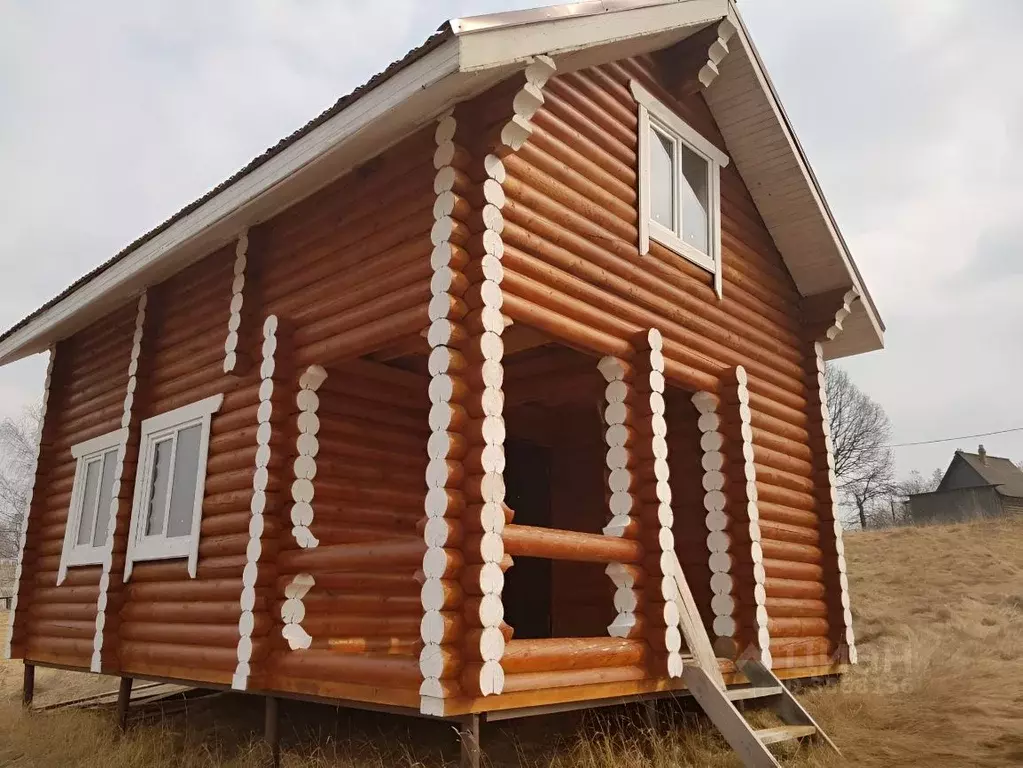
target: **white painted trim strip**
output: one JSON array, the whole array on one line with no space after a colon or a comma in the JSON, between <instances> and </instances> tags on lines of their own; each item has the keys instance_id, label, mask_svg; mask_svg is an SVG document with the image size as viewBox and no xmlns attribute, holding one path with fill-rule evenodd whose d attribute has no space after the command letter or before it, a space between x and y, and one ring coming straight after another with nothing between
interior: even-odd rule
<instances>
[{"instance_id":1,"label":"white painted trim strip","mask_svg":"<svg viewBox=\"0 0 1023 768\"><path fill-rule=\"evenodd\" d=\"M728 18L724 18L717 27L718 37L710 46L708 52L708 61L700 70L698 74L698 80L704 88L709 88L720 73L718 67L729 52L728 42L734 35L737 29L735 24Z\"/></svg>"},{"instance_id":2,"label":"white painted trim strip","mask_svg":"<svg viewBox=\"0 0 1023 768\"><path fill-rule=\"evenodd\" d=\"M553 60L544 54L529 60L525 73L526 83L513 99L513 117L503 128L500 137L504 145L513 152L517 152L532 134L533 126L531 120L544 103L542 91L547 81L554 73L556 68Z\"/></svg>"},{"instance_id":3,"label":"white painted trim strip","mask_svg":"<svg viewBox=\"0 0 1023 768\"><path fill-rule=\"evenodd\" d=\"M772 668L773 661L770 650L769 618L766 606L766 591L765 587L766 571L763 561L759 520L758 493L756 484L755 449L752 438L751 411L749 404L748 376L743 366L736 366L735 373L741 441L741 452L745 482L745 501L753 579L753 595L755 606L756 639L759 652L759 661L768 669ZM752 649L743 649L748 656Z\"/></svg>"},{"instance_id":4,"label":"white painted trim strip","mask_svg":"<svg viewBox=\"0 0 1023 768\"><path fill-rule=\"evenodd\" d=\"M235 252L236 256L233 271L232 294L227 336L224 344L225 354L223 369L225 374L234 374L238 366L239 333L242 320L242 310L244 302L244 290L246 282L247 253L249 244L248 230L244 230L239 236Z\"/></svg>"},{"instance_id":5,"label":"white painted trim strip","mask_svg":"<svg viewBox=\"0 0 1023 768\"><path fill-rule=\"evenodd\" d=\"M272 456L271 448L273 403L276 384L274 377L277 369L275 356L278 346L278 317L270 314L263 324L262 362L260 369L259 406L257 410L257 448L253 478L253 492L250 503L249 541L246 551L246 563L242 577L242 590L240 598L239 641L237 648L237 665L232 680L232 688L236 690L246 690L251 669L253 646L251 636L255 626L254 612L260 559L262 554L262 538L265 528L266 490L269 480L269 467Z\"/></svg>"},{"instance_id":6,"label":"white painted trim strip","mask_svg":"<svg viewBox=\"0 0 1023 768\"><path fill-rule=\"evenodd\" d=\"M316 459L319 447L317 436L320 426L317 414L319 406L318 390L328 378L328 372L320 365L311 365L299 379L299 391L296 397L299 414L297 418L297 457L294 462L294 479L291 489L293 503L291 509L292 535L301 548L316 548L319 542L311 531L314 515L313 501L315 492L314 481L317 472Z\"/></svg>"},{"instance_id":7,"label":"white painted trim strip","mask_svg":"<svg viewBox=\"0 0 1023 768\"><path fill-rule=\"evenodd\" d=\"M709 392L698 392L691 399L699 414L698 428L702 435L700 445L703 456L701 462L704 469L703 479L705 520L708 533L707 544L711 574L712 606L714 617L712 628L716 637L715 646L722 655L732 656L731 640L737 633L738 628L732 615L733 607L731 595L734 587L734 579L731 573L732 558L729 552L729 542L727 531L730 519L727 509L728 502L724 490L725 479L720 467L713 469L719 463L724 440L722 433L722 420L719 412L720 402L717 396Z\"/></svg>"},{"instance_id":8,"label":"white painted trim strip","mask_svg":"<svg viewBox=\"0 0 1023 768\"><path fill-rule=\"evenodd\" d=\"M439 119L435 132L436 149L432 158L436 172L434 187L437 197L434 208L435 223L431 231L433 276L431 280L430 326L428 332L431 411L429 415L431 434L427 444L427 454L424 542L427 548L423 558L421 596L423 615L420 632L423 643L419 659L422 681L419 689L421 714L443 716L449 687L442 680L446 645L455 647L458 655L462 647L445 633L442 611L445 582L450 580L451 564L461 560L460 544L453 538L454 528L450 507L451 494L461 492L460 482L448 472L449 465L462 459L467 448L463 436L453 424L456 413L466 413L460 400L467 387L463 377L466 361L457 347L458 340L467 336L460 314L452 313L468 286L462 270L464 252L448 239L456 226L452 216L457 195L453 190L456 174L452 164L458 151L454 139L458 124L450 112ZM500 635L495 653L503 654L504 637ZM494 242L490 231L483 234L483 243ZM493 647L492 633L487 633L488 647Z\"/></svg>"},{"instance_id":9,"label":"white painted trim strip","mask_svg":"<svg viewBox=\"0 0 1023 768\"><path fill-rule=\"evenodd\" d=\"M597 367L607 383L605 390L605 408L603 414L607 451L605 464L608 470L610 521L603 529L602 534L622 538L631 527L633 536L638 526L633 516L638 510L633 490L633 475L628 469L629 449L627 445L635 425L629 423L629 410L626 403L629 385L625 378L630 366L621 360L609 356L601 359ZM611 562L604 571L615 585L614 605L618 614L607 629L611 637L626 638L633 635L640 629L639 616L642 603L642 590L639 585L643 569Z\"/></svg>"},{"instance_id":10,"label":"white painted trim strip","mask_svg":"<svg viewBox=\"0 0 1023 768\"><path fill-rule=\"evenodd\" d=\"M313 639L302 625L305 615L305 606L302 600L315 585L315 579L311 573L301 573L296 575L286 587L284 595L285 599L281 609L281 617L284 625L282 629L282 637L287 641L289 648L293 651L309 649Z\"/></svg>"},{"instance_id":11,"label":"white painted trim strip","mask_svg":"<svg viewBox=\"0 0 1023 768\"><path fill-rule=\"evenodd\" d=\"M122 484L124 464L133 416L134 395L138 387L138 369L145 324L148 295L144 292L139 298L130 359L128 369L128 378L121 422L120 436L121 440L118 449L114 478L114 487L109 508L109 519L101 572L92 656L90 670L97 673L102 671L104 636L106 621L106 611L113 560L113 551Z\"/></svg>"},{"instance_id":12,"label":"white painted trim strip","mask_svg":"<svg viewBox=\"0 0 1023 768\"><path fill-rule=\"evenodd\" d=\"M827 398L826 383L826 367L822 343L815 342L814 347L821 421L826 451L827 475L827 493L830 506L830 526L824 524L828 521L822 519L821 530L822 536L832 534L839 580L842 624L839 628L842 640L847 648L848 661L852 664L858 664L858 652L856 647L849 589L848 569L845 555L842 525L834 511L838 507L837 478L835 472L834 447L830 429L830 415ZM836 326L840 329L842 319L848 315L849 301L836 317Z\"/></svg>"},{"instance_id":13,"label":"white painted trim strip","mask_svg":"<svg viewBox=\"0 0 1023 768\"><path fill-rule=\"evenodd\" d=\"M51 347L49 351L49 357L45 375L39 426L36 438L35 457L36 468L33 472L34 480L33 487L27 494L20 527L19 553L14 576L14 589L9 612L7 632L2 655L6 659L11 659L12 653L12 646L16 624L19 595L22 576L30 512L36 484L38 480L37 470L43 432L46 422L47 408L56 353L55 347Z\"/></svg>"},{"instance_id":14,"label":"white painted trim strip","mask_svg":"<svg viewBox=\"0 0 1023 768\"><path fill-rule=\"evenodd\" d=\"M657 560L660 570L660 593L664 601L665 647L667 651L667 672L670 678L680 678L683 672L683 660L681 654L683 636L680 628L684 606L679 602L680 589L673 566L677 563L674 534L672 528L674 520L671 504L670 467L668 456L664 366L662 335L655 327L646 332L637 354L637 409L649 423L650 443L646 482L654 481L656 490L656 515L651 515L647 509L642 516L645 525L655 524L660 552ZM695 654L697 649L688 649Z\"/></svg>"}]
</instances>

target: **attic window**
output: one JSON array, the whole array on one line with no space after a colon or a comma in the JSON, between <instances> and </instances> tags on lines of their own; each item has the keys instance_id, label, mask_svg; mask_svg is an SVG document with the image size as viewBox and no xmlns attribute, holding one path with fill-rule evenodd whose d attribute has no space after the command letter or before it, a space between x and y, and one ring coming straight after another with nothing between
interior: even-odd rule
<instances>
[{"instance_id":1,"label":"attic window","mask_svg":"<svg viewBox=\"0 0 1023 768\"><path fill-rule=\"evenodd\" d=\"M107 538L111 517L111 507L119 449L126 435L124 430L120 429L75 445L71 449L72 457L76 459L76 468L64 541L57 579L57 585L63 583L68 567L102 564L107 548Z\"/></svg>"},{"instance_id":2,"label":"attic window","mask_svg":"<svg viewBox=\"0 0 1023 768\"><path fill-rule=\"evenodd\" d=\"M194 578L196 574L202 501L204 493L209 439L212 416L220 407L224 395L216 395L143 421L124 580L129 579L134 563L141 561L187 558L189 575Z\"/></svg>"},{"instance_id":3,"label":"attic window","mask_svg":"<svg viewBox=\"0 0 1023 768\"><path fill-rule=\"evenodd\" d=\"M631 81L631 90L639 105L639 250L641 255L648 253L651 239L710 272L714 277L715 290L721 295L720 192L720 168L728 164L729 158L635 80Z\"/></svg>"}]
</instances>

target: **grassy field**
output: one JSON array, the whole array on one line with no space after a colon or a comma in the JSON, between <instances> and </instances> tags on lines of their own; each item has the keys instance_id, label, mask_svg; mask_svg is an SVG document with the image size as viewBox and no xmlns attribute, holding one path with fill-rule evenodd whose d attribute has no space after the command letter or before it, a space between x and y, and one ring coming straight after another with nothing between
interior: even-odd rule
<instances>
[{"instance_id":1,"label":"grassy field","mask_svg":"<svg viewBox=\"0 0 1023 768\"><path fill-rule=\"evenodd\" d=\"M806 692L802 697L844 751L846 763L810 746L784 754L787 767L818 768L848 764L873 767L961 768L966 765L1005 768L1023 765L1023 525L1022 519L964 525L849 534L847 540L861 662L838 686ZM118 740L107 715L70 712L24 715L16 702L21 679L20 663L0 664L0 766L104 766L254 766L267 757L257 735L261 724L261 704L246 697L226 695L180 715L134 729ZM598 717L537 718L484 732L491 765L554 768L727 767L739 764L708 725L692 714L677 714L673 728L656 737L637 729L626 712ZM285 707L285 765L347 768L436 767L455 764L454 732L442 724L334 710L327 707L289 703ZM97 685L89 676L39 671L37 701L56 700Z\"/></svg>"}]
</instances>

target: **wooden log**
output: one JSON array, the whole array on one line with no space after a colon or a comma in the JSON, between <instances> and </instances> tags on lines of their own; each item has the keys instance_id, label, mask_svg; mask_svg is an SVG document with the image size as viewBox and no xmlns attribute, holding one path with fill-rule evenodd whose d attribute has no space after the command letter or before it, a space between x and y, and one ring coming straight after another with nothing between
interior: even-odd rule
<instances>
[{"instance_id":1,"label":"wooden log","mask_svg":"<svg viewBox=\"0 0 1023 768\"><path fill-rule=\"evenodd\" d=\"M607 667L641 665L645 662L648 652L646 641L641 639L622 639L610 637L597 638L562 638L526 640L512 640L507 643L502 659L502 666L507 674L535 672L589 669Z\"/></svg>"},{"instance_id":2,"label":"wooden log","mask_svg":"<svg viewBox=\"0 0 1023 768\"><path fill-rule=\"evenodd\" d=\"M772 637L771 650L772 656L775 661L785 657L798 657L820 655L830 656L836 650L835 644L826 637Z\"/></svg>"},{"instance_id":3,"label":"wooden log","mask_svg":"<svg viewBox=\"0 0 1023 768\"><path fill-rule=\"evenodd\" d=\"M174 581L161 581L143 582L133 579L125 588L127 600L131 602L227 602L238 598L239 584L236 579L226 579Z\"/></svg>"},{"instance_id":4,"label":"wooden log","mask_svg":"<svg viewBox=\"0 0 1023 768\"><path fill-rule=\"evenodd\" d=\"M362 326L349 330L327 339L296 350L294 360L297 365L302 366L317 362L330 362L352 357L359 357L394 340L425 328L429 321L428 307L424 305L390 315Z\"/></svg>"},{"instance_id":5,"label":"wooden log","mask_svg":"<svg viewBox=\"0 0 1023 768\"><path fill-rule=\"evenodd\" d=\"M508 554L580 562L613 563L637 563L642 561L644 553L640 542L597 534L589 534L512 524L506 526L503 533L505 550Z\"/></svg>"},{"instance_id":6,"label":"wooden log","mask_svg":"<svg viewBox=\"0 0 1023 768\"><path fill-rule=\"evenodd\" d=\"M828 606L823 600L780 597L773 597L769 596L765 602L770 616L781 618L791 617L808 618L822 618L828 616Z\"/></svg>"},{"instance_id":7,"label":"wooden log","mask_svg":"<svg viewBox=\"0 0 1023 768\"><path fill-rule=\"evenodd\" d=\"M416 635L404 637L358 637L328 638L322 641L314 639L311 648L315 650L322 648L334 653L371 654L381 654L418 657L422 644L421 639Z\"/></svg>"},{"instance_id":8,"label":"wooden log","mask_svg":"<svg viewBox=\"0 0 1023 768\"><path fill-rule=\"evenodd\" d=\"M505 675L504 693L509 693L576 686L591 685L599 683L621 682L645 679L648 674L644 666L620 666L550 672L528 672Z\"/></svg>"},{"instance_id":9,"label":"wooden log","mask_svg":"<svg viewBox=\"0 0 1023 768\"><path fill-rule=\"evenodd\" d=\"M350 570L369 565L391 568L405 566L414 566L421 560L426 548L423 542L417 540L383 541L375 543L338 545L307 550L282 552L278 559L278 570L286 574L320 569L333 570Z\"/></svg>"},{"instance_id":10,"label":"wooden log","mask_svg":"<svg viewBox=\"0 0 1023 768\"><path fill-rule=\"evenodd\" d=\"M19 599L19 607L27 608L29 616L35 619L44 620L50 619L57 620L67 620L95 622L96 604L62 604L58 603L46 604L32 603L27 600L23 605Z\"/></svg>"},{"instance_id":11,"label":"wooden log","mask_svg":"<svg viewBox=\"0 0 1023 768\"><path fill-rule=\"evenodd\" d=\"M413 634L420 630L420 616L408 615L380 616L371 614L352 614L345 616L310 616L303 619L302 626L312 637L341 637L357 635L374 636L401 636Z\"/></svg>"},{"instance_id":12,"label":"wooden log","mask_svg":"<svg viewBox=\"0 0 1023 768\"><path fill-rule=\"evenodd\" d=\"M818 565L822 563L823 553L819 547L808 545L777 541L769 539L763 539L760 543L765 558Z\"/></svg>"},{"instance_id":13,"label":"wooden log","mask_svg":"<svg viewBox=\"0 0 1023 768\"><path fill-rule=\"evenodd\" d=\"M768 626L772 639L791 637L816 637L827 636L829 628L828 620L821 618L799 617L770 617Z\"/></svg>"},{"instance_id":14,"label":"wooden log","mask_svg":"<svg viewBox=\"0 0 1023 768\"><path fill-rule=\"evenodd\" d=\"M169 623L180 622L197 624L210 623L236 625L241 613L241 609L237 601L229 602L181 602L127 603L122 610L121 617L125 627L131 621ZM256 600L265 611L266 607L265 598Z\"/></svg>"},{"instance_id":15,"label":"wooden log","mask_svg":"<svg viewBox=\"0 0 1023 768\"><path fill-rule=\"evenodd\" d=\"M801 525L793 525L760 519L760 528L763 538L781 542L785 542L815 546L820 544L820 535L816 527L809 527Z\"/></svg>"},{"instance_id":16,"label":"wooden log","mask_svg":"<svg viewBox=\"0 0 1023 768\"><path fill-rule=\"evenodd\" d=\"M284 654L274 661L274 674L310 679L332 679L367 684L418 688L420 680L419 659L391 654L357 654L315 650L311 649Z\"/></svg>"},{"instance_id":17,"label":"wooden log","mask_svg":"<svg viewBox=\"0 0 1023 768\"><path fill-rule=\"evenodd\" d=\"M239 638L238 626L232 625L169 623L127 622L120 629L119 636L122 641L134 641L236 649ZM270 622L268 617L262 616L263 630L260 634L264 634L269 630Z\"/></svg>"},{"instance_id":18,"label":"wooden log","mask_svg":"<svg viewBox=\"0 0 1023 768\"><path fill-rule=\"evenodd\" d=\"M28 621L26 625L28 631L31 636L48 636L92 640L95 632L95 620L48 619L44 620Z\"/></svg>"},{"instance_id":19,"label":"wooden log","mask_svg":"<svg viewBox=\"0 0 1023 768\"><path fill-rule=\"evenodd\" d=\"M133 671L138 665L155 664L167 664L192 667L200 669L233 670L237 662L235 647L226 648L180 645L152 642L121 641L118 651L118 655L126 671Z\"/></svg>"},{"instance_id":20,"label":"wooden log","mask_svg":"<svg viewBox=\"0 0 1023 768\"><path fill-rule=\"evenodd\" d=\"M700 313L687 315L689 321L682 325L679 309L662 299L663 289L657 294L650 295L623 280L605 275L599 283L591 283L593 267L587 266L578 259L563 264L583 273L585 279L554 268L509 245L505 249L504 263L506 267L531 276L549 286L555 285L592 304L613 306L620 316L645 327L660 327L668 337L681 343L680 349L690 349L730 365L743 364L758 376L779 386L774 395L795 408L805 407L805 399L799 394L789 394L793 388L798 388L802 377L798 353L790 347L778 347L774 340L760 340L760 330L739 324L715 308L703 308ZM566 213L564 207L553 206L542 193L515 184L515 180L509 180L509 188L520 191L516 198L537 213L554 217ZM588 216L577 219L576 230L580 234L604 242L610 239L610 233L601 234L594 232ZM594 286L606 284L610 280L625 299ZM742 329L742 333L722 331L720 325L701 319L709 314L719 322L724 322L730 331ZM757 342L747 341L746 336L757 336ZM686 327L696 325L697 332L690 332ZM643 304L636 303L635 298L643 299ZM518 213L527 218L526 210Z\"/></svg>"}]
</instances>

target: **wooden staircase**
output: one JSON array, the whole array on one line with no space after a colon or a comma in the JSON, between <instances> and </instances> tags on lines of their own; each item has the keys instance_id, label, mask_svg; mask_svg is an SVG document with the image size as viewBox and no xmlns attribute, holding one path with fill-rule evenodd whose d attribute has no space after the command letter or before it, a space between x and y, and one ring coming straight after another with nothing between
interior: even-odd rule
<instances>
[{"instance_id":1,"label":"wooden staircase","mask_svg":"<svg viewBox=\"0 0 1023 768\"><path fill-rule=\"evenodd\" d=\"M729 689L725 684L708 635L700 617L680 564L672 551L662 561L668 560L681 620L681 630L693 658L685 664L682 675L689 691L747 768L781 768L767 745L806 738L815 738L822 741L840 755L838 748L794 696L772 672L759 661L739 659L735 664L749 681L747 685ZM759 709L770 709L781 719L784 725L756 730L745 718L737 703L745 710L754 705Z\"/></svg>"},{"instance_id":2,"label":"wooden staircase","mask_svg":"<svg viewBox=\"0 0 1023 768\"><path fill-rule=\"evenodd\" d=\"M770 670L757 661L741 661L736 664L750 682L745 686L721 690L699 664L691 664L684 669L683 677L690 692L747 768L779 768L778 762L767 745L808 738L821 740L837 753L841 754L837 747L795 697ZM770 709L781 719L784 725L754 730L736 704L741 702L743 710L751 708L751 703L758 709Z\"/></svg>"}]
</instances>

